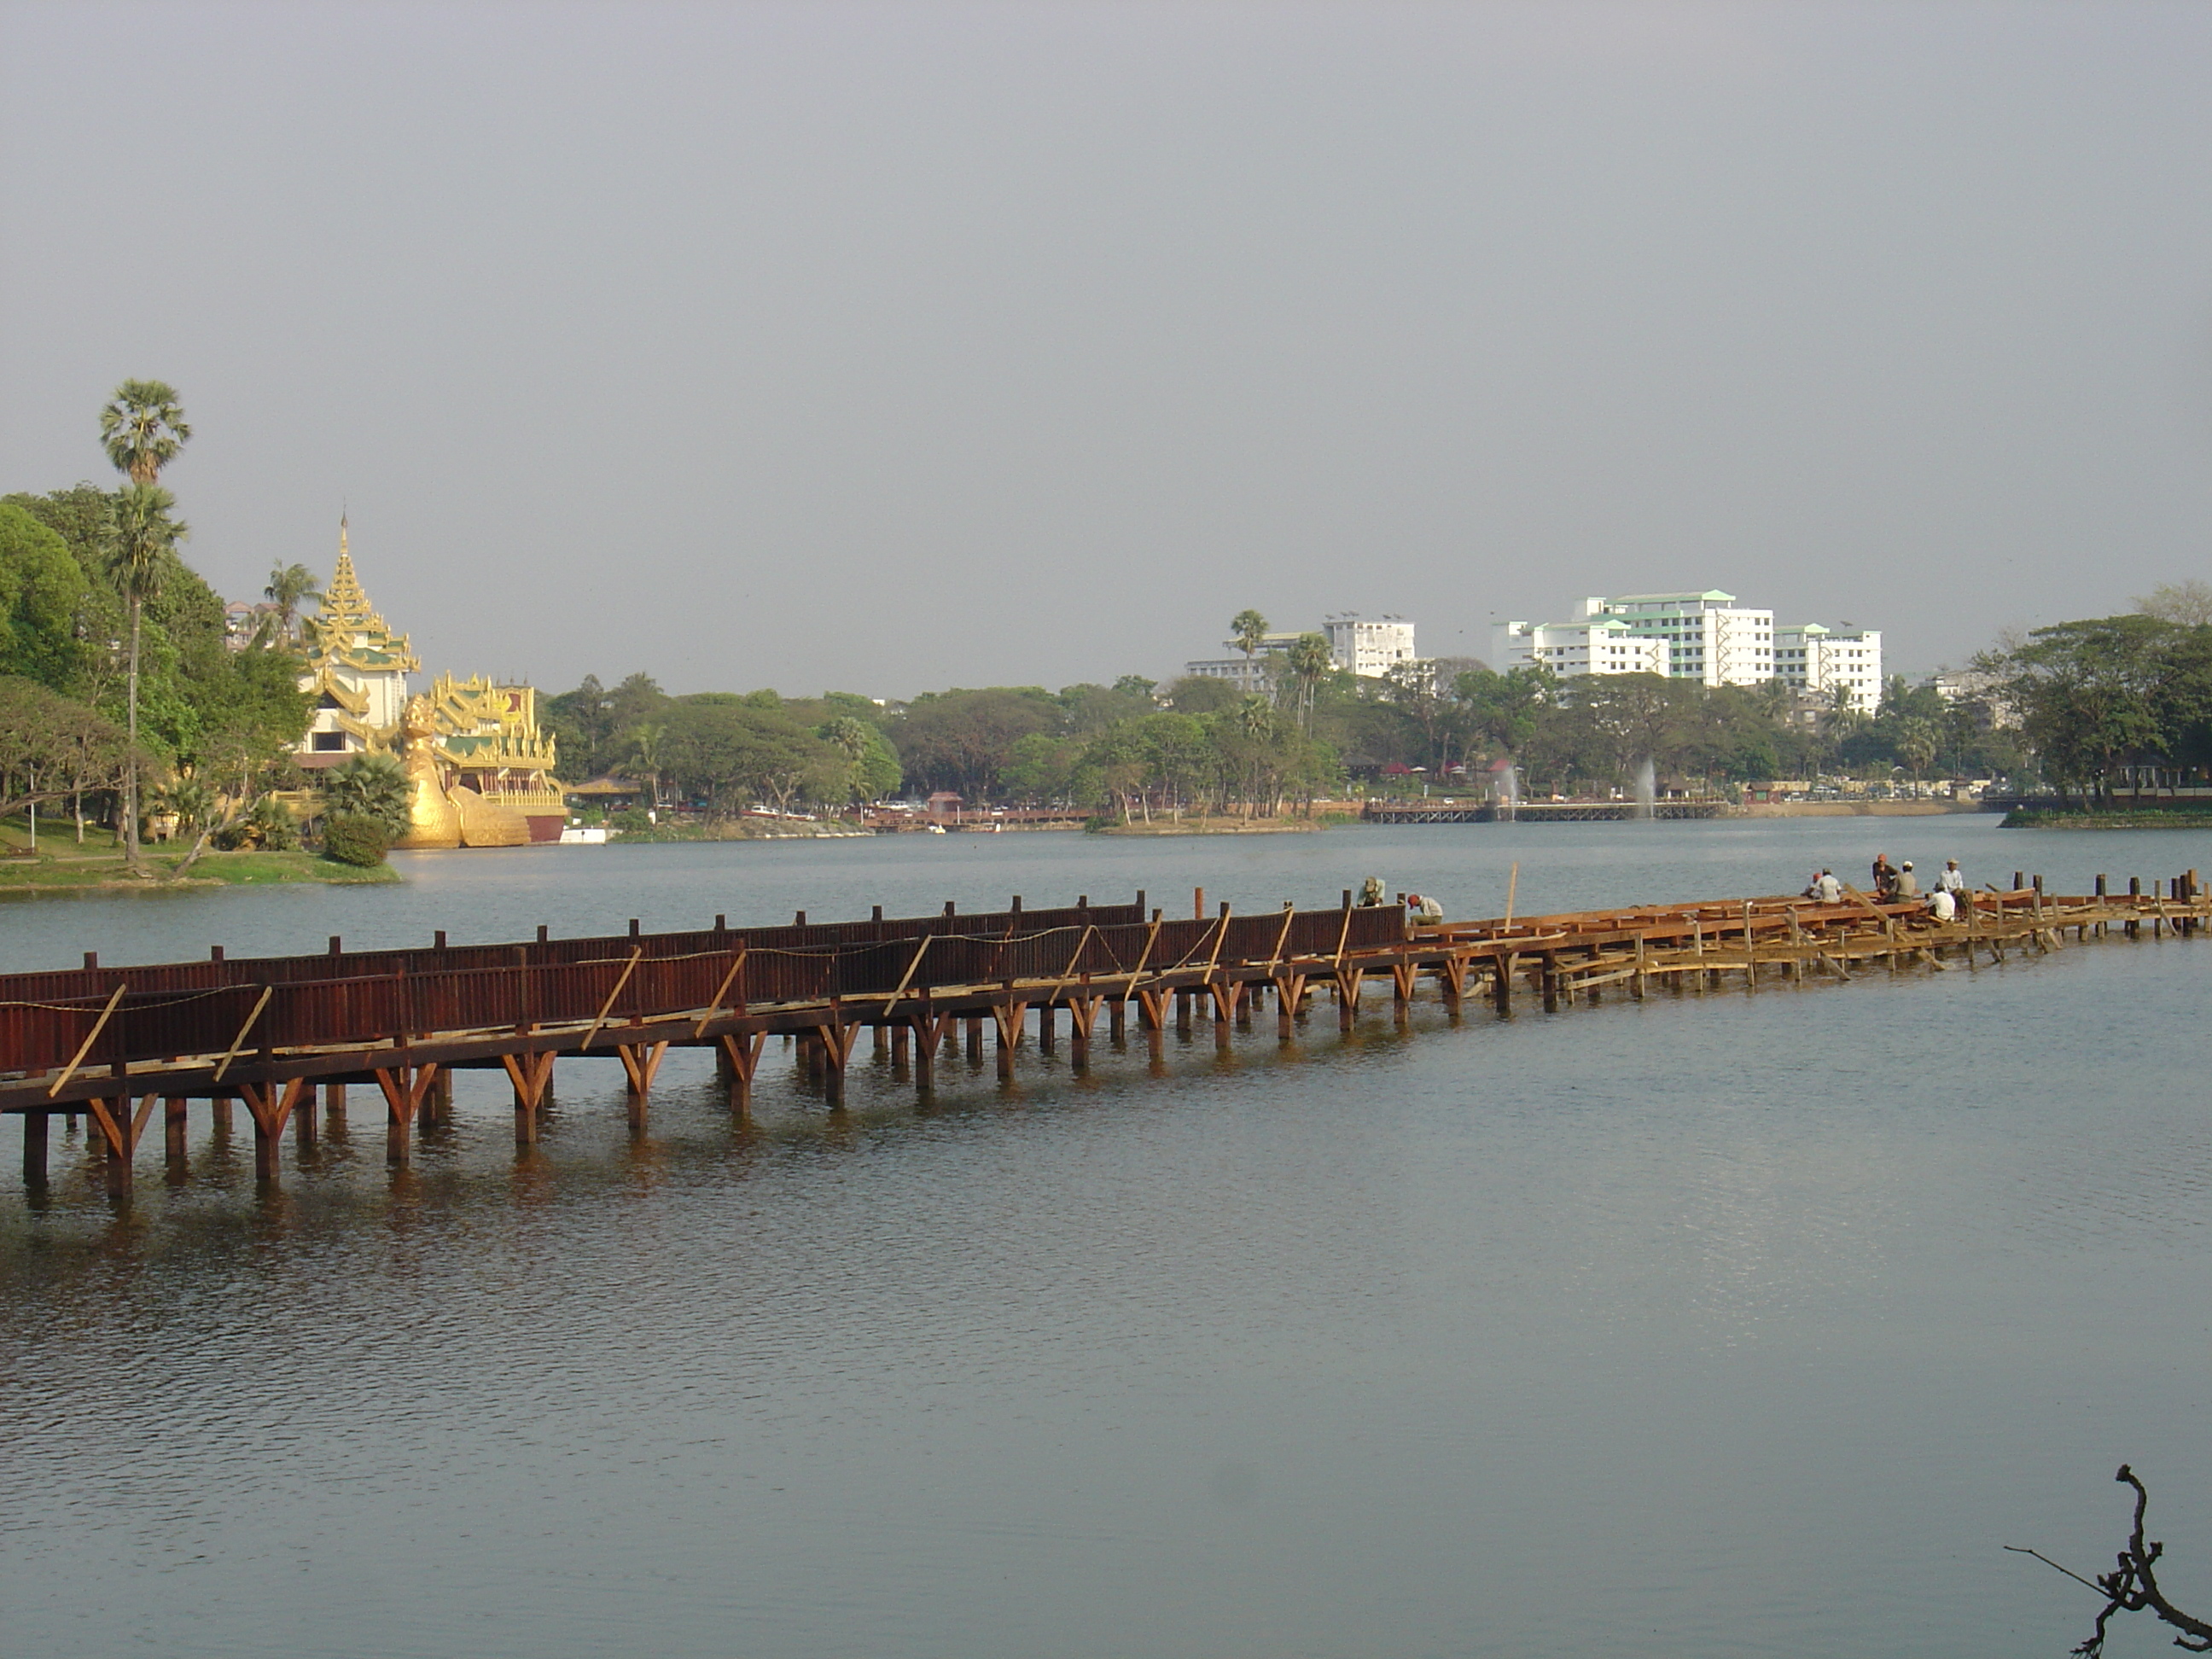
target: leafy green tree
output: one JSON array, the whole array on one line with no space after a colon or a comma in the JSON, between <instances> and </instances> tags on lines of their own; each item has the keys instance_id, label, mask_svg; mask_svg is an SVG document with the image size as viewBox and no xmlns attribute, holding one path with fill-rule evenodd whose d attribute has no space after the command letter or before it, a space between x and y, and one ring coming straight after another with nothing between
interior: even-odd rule
<instances>
[{"instance_id":1,"label":"leafy green tree","mask_svg":"<svg viewBox=\"0 0 2212 1659\"><path fill-rule=\"evenodd\" d=\"M816 729L816 735L827 744L836 763L833 771L835 788L823 796L825 804L842 805L878 799L896 790L903 775L897 757L883 732L871 722L851 714L832 718Z\"/></svg>"},{"instance_id":2,"label":"leafy green tree","mask_svg":"<svg viewBox=\"0 0 2212 1659\"><path fill-rule=\"evenodd\" d=\"M77 629L94 597L94 586L60 536L18 504L0 501L0 673L23 675L58 691L74 691L81 677L87 649Z\"/></svg>"},{"instance_id":3,"label":"leafy green tree","mask_svg":"<svg viewBox=\"0 0 2212 1659\"><path fill-rule=\"evenodd\" d=\"M2020 711L2024 734L2049 778L2064 789L2100 794L2116 774L2130 766L2196 763L2190 733L2203 728L2212 707L2212 678L2202 665L2202 629L2181 628L2141 613L2063 623L2033 631L2023 644L2008 652L1986 653L1976 665L1999 684L2002 696Z\"/></svg>"},{"instance_id":4,"label":"leafy green tree","mask_svg":"<svg viewBox=\"0 0 2212 1659\"><path fill-rule=\"evenodd\" d=\"M1156 712L1147 682L1146 690L1133 690L1122 682L1110 687L1087 684L1062 688L1056 698L1062 708L1064 730L1078 736L1097 732L1121 721L1141 719Z\"/></svg>"},{"instance_id":5,"label":"leafy green tree","mask_svg":"<svg viewBox=\"0 0 2212 1659\"><path fill-rule=\"evenodd\" d=\"M1002 775L1012 760L1013 745L1023 737L1036 732L1057 733L1062 728L1063 711L1055 698L1039 687L957 689L916 697L897 714L889 731L910 783L924 790L948 790L972 801L991 799L999 792Z\"/></svg>"},{"instance_id":6,"label":"leafy green tree","mask_svg":"<svg viewBox=\"0 0 2212 1659\"><path fill-rule=\"evenodd\" d=\"M1168 698L1175 712L1195 716L1211 714L1236 704L1243 694L1227 680L1206 676L1187 676L1176 679L1168 688Z\"/></svg>"},{"instance_id":7,"label":"leafy green tree","mask_svg":"<svg viewBox=\"0 0 2212 1659\"><path fill-rule=\"evenodd\" d=\"M721 817L758 799L781 813L830 755L828 746L772 696L702 693L676 699L668 708L661 753L663 767L687 793L703 798L712 816Z\"/></svg>"},{"instance_id":8,"label":"leafy green tree","mask_svg":"<svg viewBox=\"0 0 2212 1659\"><path fill-rule=\"evenodd\" d=\"M0 676L0 819L43 803L80 795L88 789L111 787L121 780L126 761L124 735L95 711L24 677Z\"/></svg>"}]
</instances>

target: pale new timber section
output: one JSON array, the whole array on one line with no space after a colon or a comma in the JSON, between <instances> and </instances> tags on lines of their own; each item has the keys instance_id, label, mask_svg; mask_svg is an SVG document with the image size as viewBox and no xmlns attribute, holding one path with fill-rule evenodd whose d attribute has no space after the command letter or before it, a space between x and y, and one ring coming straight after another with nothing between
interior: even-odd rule
<instances>
[{"instance_id":1,"label":"pale new timber section","mask_svg":"<svg viewBox=\"0 0 2212 1659\"><path fill-rule=\"evenodd\" d=\"M252 1115L259 1181L276 1182L287 1127L304 1149L316 1141L317 1100L342 1111L348 1086L373 1087L386 1106L388 1160L407 1163L416 1126L447 1115L455 1070L497 1070L512 1085L517 1145L534 1145L558 1060L618 1058L633 1130L644 1131L653 1079L672 1046L712 1050L733 1114L747 1113L763 1045L771 1035L792 1039L827 1105L837 1109L863 1031L894 1076L927 1095L940 1054L981 1059L988 1027L1000 1076L1012 1076L1024 1047L1054 1053L1064 1023L1073 1068L1087 1066L1101 1021L1115 1047L1127 1041L1130 1017L1156 1057L1170 1021L1185 1035L1204 1019L1224 1048L1272 1001L1278 1037L1287 1039L1324 992L1349 1030L1371 981L1402 1021L1425 989L1455 1015L1475 999L1507 1015L1522 992L1551 1012L1618 986L1627 996L1851 978L1868 970L1948 969L2113 937L2194 936L2212 915L2193 872L2123 894L2046 896L2039 879L1971 896L1956 919L1938 923L1922 902L1766 897L1423 925L1401 903L1234 915L1229 907L1171 920L1144 902L988 913L810 924L674 933L532 941L349 953L337 938L318 956L102 968L0 976L0 1111L21 1118L26 1189L46 1185L49 1121L56 1113L87 1118L113 1197L130 1194L139 1141L158 1106L171 1173L183 1170L192 1102L227 1125L234 1102Z\"/></svg>"}]
</instances>

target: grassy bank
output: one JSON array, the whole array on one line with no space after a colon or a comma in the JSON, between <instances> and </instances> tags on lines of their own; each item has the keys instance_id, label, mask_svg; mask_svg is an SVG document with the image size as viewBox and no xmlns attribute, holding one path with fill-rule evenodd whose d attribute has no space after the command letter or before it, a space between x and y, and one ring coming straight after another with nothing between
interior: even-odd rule
<instances>
[{"instance_id":1,"label":"grassy bank","mask_svg":"<svg viewBox=\"0 0 2212 1659\"><path fill-rule=\"evenodd\" d=\"M82 891L97 890L151 890L196 886L294 884L307 883L349 884L398 883L400 877L389 865L364 869L337 864L307 852L209 851L179 879L170 873L188 849L156 847L146 849L152 879L130 874L120 851L104 830L79 845L69 823L53 829L41 823L35 857L29 855L27 827L19 819L0 825L0 894Z\"/></svg>"},{"instance_id":2,"label":"grassy bank","mask_svg":"<svg viewBox=\"0 0 2212 1659\"><path fill-rule=\"evenodd\" d=\"M2212 830L2212 810L2157 810L2144 811L2063 811L2036 809L2015 809L2007 813L2000 828L2088 830Z\"/></svg>"}]
</instances>

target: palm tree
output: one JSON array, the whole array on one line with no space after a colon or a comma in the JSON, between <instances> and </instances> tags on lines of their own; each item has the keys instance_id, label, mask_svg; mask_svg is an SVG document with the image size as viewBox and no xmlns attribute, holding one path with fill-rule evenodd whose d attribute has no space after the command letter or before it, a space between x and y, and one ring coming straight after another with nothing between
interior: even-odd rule
<instances>
[{"instance_id":1,"label":"palm tree","mask_svg":"<svg viewBox=\"0 0 2212 1659\"><path fill-rule=\"evenodd\" d=\"M138 748L137 733L143 609L145 599L156 595L176 543L189 537L188 526L169 516L175 497L156 483L133 481L119 490L115 499L113 532L108 556L109 573L127 600L130 627L127 687L128 738L125 825L126 861L135 871L143 869L139 842Z\"/></svg>"},{"instance_id":2,"label":"palm tree","mask_svg":"<svg viewBox=\"0 0 2212 1659\"><path fill-rule=\"evenodd\" d=\"M657 811L660 805L661 782L660 758L663 744L667 730L666 723L640 722L625 735L629 752L647 773L653 808Z\"/></svg>"},{"instance_id":3,"label":"palm tree","mask_svg":"<svg viewBox=\"0 0 2212 1659\"><path fill-rule=\"evenodd\" d=\"M135 484L152 485L162 469L192 436L174 388L158 380L127 380L119 385L112 400L100 413L101 442L112 465Z\"/></svg>"},{"instance_id":4,"label":"palm tree","mask_svg":"<svg viewBox=\"0 0 2212 1659\"><path fill-rule=\"evenodd\" d=\"M413 793L402 762L394 755L378 752L361 752L351 756L325 775L320 789L324 807L329 815L350 814L373 818L382 823L395 839L404 836L410 826L410 810Z\"/></svg>"},{"instance_id":5,"label":"palm tree","mask_svg":"<svg viewBox=\"0 0 2212 1659\"><path fill-rule=\"evenodd\" d=\"M1231 641L1246 654L1248 667L1245 689L1248 692L1253 690L1251 665L1258 650L1269 632L1270 625L1267 618L1255 610L1248 608L1238 612L1232 617L1230 625Z\"/></svg>"},{"instance_id":6,"label":"palm tree","mask_svg":"<svg viewBox=\"0 0 2212 1659\"><path fill-rule=\"evenodd\" d=\"M322 597L317 576L306 566L296 563L272 566L269 585L264 589L266 599L276 606L280 636L289 641L295 639L297 632L296 617L299 608L308 600L319 600Z\"/></svg>"},{"instance_id":7,"label":"palm tree","mask_svg":"<svg viewBox=\"0 0 2212 1659\"><path fill-rule=\"evenodd\" d=\"M1296 689L1296 709L1304 730L1310 735L1317 686L1334 665L1334 659L1327 637L1316 632L1301 635L1290 647L1285 663Z\"/></svg>"}]
</instances>

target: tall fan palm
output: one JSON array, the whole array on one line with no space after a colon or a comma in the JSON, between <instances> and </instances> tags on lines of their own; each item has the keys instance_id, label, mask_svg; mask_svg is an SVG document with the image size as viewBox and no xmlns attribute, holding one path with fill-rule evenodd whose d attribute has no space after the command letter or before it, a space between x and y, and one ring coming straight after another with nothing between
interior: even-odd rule
<instances>
[{"instance_id":1,"label":"tall fan palm","mask_svg":"<svg viewBox=\"0 0 2212 1659\"><path fill-rule=\"evenodd\" d=\"M1316 632L1301 635L1291 646L1285 663L1294 688L1296 711L1305 731L1310 735L1317 686L1334 665L1334 659L1327 637Z\"/></svg>"},{"instance_id":2,"label":"tall fan palm","mask_svg":"<svg viewBox=\"0 0 2212 1659\"><path fill-rule=\"evenodd\" d=\"M127 601L130 628L127 686L128 743L125 823L126 860L133 868L143 868L139 835L139 754L137 737L143 608L145 600L156 595L177 543L189 537L188 526L169 516L175 497L155 483L134 482L125 485L115 497L113 532L108 555L109 572Z\"/></svg>"},{"instance_id":3,"label":"tall fan palm","mask_svg":"<svg viewBox=\"0 0 2212 1659\"><path fill-rule=\"evenodd\" d=\"M1268 620L1256 610L1248 608L1238 612L1232 618L1230 624L1231 640L1245 654L1247 660L1247 672L1244 688L1248 692L1255 689L1251 665L1257 651L1264 641L1270 629Z\"/></svg>"},{"instance_id":4,"label":"tall fan palm","mask_svg":"<svg viewBox=\"0 0 2212 1659\"><path fill-rule=\"evenodd\" d=\"M192 434L174 388L159 380L125 380L100 414L101 441L112 464L137 485L155 484L162 468L176 456Z\"/></svg>"},{"instance_id":5,"label":"tall fan palm","mask_svg":"<svg viewBox=\"0 0 2212 1659\"><path fill-rule=\"evenodd\" d=\"M296 563L273 566L264 596L276 607L281 637L289 642L297 635L297 613L301 606L310 600L319 600L322 596L318 578L307 567Z\"/></svg>"}]
</instances>

